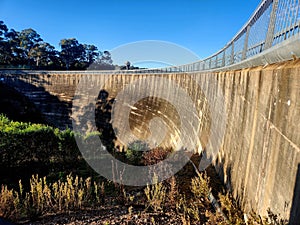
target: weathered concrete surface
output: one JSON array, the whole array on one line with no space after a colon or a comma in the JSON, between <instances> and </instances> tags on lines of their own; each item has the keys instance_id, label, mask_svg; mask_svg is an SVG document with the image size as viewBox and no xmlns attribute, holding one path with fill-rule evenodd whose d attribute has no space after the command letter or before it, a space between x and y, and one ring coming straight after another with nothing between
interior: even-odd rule
<instances>
[{"instance_id":1,"label":"weathered concrete surface","mask_svg":"<svg viewBox=\"0 0 300 225\"><path fill-rule=\"evenodd\" d=\"M192 131L198 133L199 142L197 150L205 148L211 135L219 135L211 133L211 107L216 107L215 100L217 91L223 93L226 110L226 128L221 147L215 165L218 172L246 211L253 209L264 216L269 207L273 213L279 214L286 219L291 218L292 224L297 224L299 213L299 172L297 173L300 160L300 61L296 60L278 64L262 67L224 72L208 72L169 74L119 74L111 75L104 88L109 94L109 98L115 98L120 91L135 81L143 82L143 78L147 78L147 84L155 90L171 93L168 85L161 82L157 77L173 81L181 87L190 97L197 111L196 116L201 125ZM80 78L84 78L85 85L87 92L93 83L103 84L104 75L94 74L59 73L29 74L18 75L11 72L2 72L0 76L4 78L4 82L13 86L33 100L40 108L47 118L60 127L64 127L69 123L71 101ZM154 117L159 117L165 122L168 132L163 141L163 145L175 145L180 138L180 114L173 104L158 98L141 99L133 106L129 118L131 131L142 139L146 139L149 134L149 121ZM197 82L202 83L208 87L210 98L213 102L208 102L207 97L200 89ZM216 88L209 88L213 80L217 82ZM55 98L51 100L42 93L46 93ZM225 115L220 113L216 118L221 120ZM186 107L186 102L181 102L182 108ZM36 93L31 93L35 89ZM81 102L85 102L84 97ZM178 98L179 103L182 98Z\"/></svg>"},{"instance_id":2,"label":"weathered concrete surface","mask_svg":"<svg viewBox=\"0 0 300 225\"><path fill-rule=\"evenodd\" d=\"M74 95L76 87L75 78L81 75L67 76L62 74L56 75L49 75L44 73L36 74L28 74L27 72L13 71L0 71L0 75L2 82L14 88L18 91L23 94L31 100L41 112L45 120L50 124L62 129L64 129L67 127L71 127L70 112L71 114L72 99Z\"/></svg>"},{"instance_id":3,"label":"weathered concrete surface","mask_svg":"<svg viewBox=\"0 0 300 225\"><path fill-rule=\"evenodd\" d=\"M289 218L292 204L299 205L300 201L294 198L293 202L294 190L299 189L295 187L297 169L300 162L300 84L300 66L299 61L295 61L264 67L215 74L219 77L219 83L223 88L227 110L227 128L217 167L224 180L233 191L234 195L243 205L247 209L253 208L261 214L265 214L268 208L284 217ZM300 218L296 218L299 224Z\"/></svg>"}]
</instances>

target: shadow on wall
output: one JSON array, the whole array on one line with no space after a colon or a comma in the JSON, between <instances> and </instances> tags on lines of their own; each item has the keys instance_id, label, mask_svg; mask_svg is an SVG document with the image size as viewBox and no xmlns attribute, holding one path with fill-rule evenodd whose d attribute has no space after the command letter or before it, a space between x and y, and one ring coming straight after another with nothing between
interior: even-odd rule
<instances>
[{"instance_id":1,"label":"shadow on wall","mask_svg":"<svg viewBox=\"0 0 300 225\"><path fill-rule=\"evenodd\" d=\"M24 95L17 91L13 88L0 82L0 113L5 115L10 119L16 121L25 122L40 123L44 124L46 123L41 114L35 105Z\"/></svg>"},{"instance_id":2,"label":"shadow on wall","mask_svg":"<svg viewBox=\"0 0 300 225\"><path fill-rule=\"evenodd\" d=\"M5 85L12 88L19 93L24 96L31 101L42 115L43 119L47 124L64 130L67 127L71 128L72 123L70 117L71 107L71 103L66 102L62 101L56 96L51 94L47 91L45 87L53 85L48 79L48 81L43 78L46 76L27 74L24 72L20 74L0 74L1 82ZM5 96L6 100L9 101L12 96ZM11 101L15 101L12 98ZM34 120L29 122L35 122ZM14 104L19 104L18 102Z\"/></svg>"},{"instance_id":3,"label":"shadow on wall","mask_svg":"<svg viewBox=\"0 0 300 225\"><path fill-rule=\"evenodd\" d=\"M227 163L225 157L219 158L219 156L213 164L219 176L223 183L226 187L226 189L232 192L233 191L232 184L232 180L231 176L232 172L232 165L231 163ZM236 195L235 197L237 197Z\"/></svg>"},{"instance_id":4,"label":"shadow on wall","mask_svg":"<svg viewBox=\"0 0 300 225\"><path fill-rule=\"evenodd\" d=\"M292 208L291 208L289 224L292 225L300 225L300 165L299 163L296 177L296 181L295 183L293 199Z\"/></svg>"},{"instance_id":5,"label":"shadow on wall","mask_svg":"<svg viewBox=\"0 0 300 225\"><path fill-rule=\"evenodd\" d=\"M107 147L108 147L113 144L116 140L116 135L113 128L111 123L112 111L112 107L115 100L114 98L109 98L109 93L105 90L100 90L99 94L97 99L96 106L92 106L95 108L95 119L97 130L101 133L102 143Z\"/></svg>"}]
</instances>

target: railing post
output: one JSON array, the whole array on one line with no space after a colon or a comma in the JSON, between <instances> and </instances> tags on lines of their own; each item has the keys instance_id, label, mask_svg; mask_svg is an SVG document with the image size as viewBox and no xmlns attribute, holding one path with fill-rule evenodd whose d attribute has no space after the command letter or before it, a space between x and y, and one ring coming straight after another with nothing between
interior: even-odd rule
<instances>
[{"instance_id":1,"label":"railing post","mask_svg":"<svg viewBox=\"0 0 300 225\"><path fill-rule=\"evenodd\" d=\"M267 33L265 43L264 50L268 49L268 48L272 47L274 35L275 26L277 10L278 8L278 1L280 0L273 0L272 10L271 12L269 24Z\"/></svg>"},{"instance_id":2,"label":"railing post","mask_svg":"<svg viewBox=\"0 0 300 225\"><path fill-rule=\"evenodd\" d=\"M222 59L222 67L226 66L225 65L225 61L226 53L225 55L226 49L224 49Z\"/></svg>"},{"instance_id":3,"label":"railing post","mask_svg":"<svg viewBox=\"0 0 300 225\"><path fill-rule=\"evenodd\" d=\"M242 60L245 60L247 56L248 44L250 30L251 26L249 25L248 24L246 31L246 35L245 37L243 50L242 55Z\"/></svg>"},{"instance_id":4,"label":"railing post","mask_svg":"<svg viewBox=\"0 0 300 225\"><path fill-rule=\"evenodd\" d=\"M231 44L232 49L231 50L231 55L230 64L234 64L234 40Z\"/></svg>"}]
</instances>

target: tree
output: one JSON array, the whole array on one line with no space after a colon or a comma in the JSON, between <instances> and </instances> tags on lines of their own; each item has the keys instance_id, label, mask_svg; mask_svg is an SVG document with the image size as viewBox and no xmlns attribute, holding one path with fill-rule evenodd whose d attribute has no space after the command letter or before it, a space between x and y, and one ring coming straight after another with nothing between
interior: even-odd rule
<instances>
[{"instance_id":1,"label":"tree","mask_svg":"<svg viewBox=\"0 0 300 225\"><path fill-rule=\"evenodd\" d=\"M23 55L23 51L19 46L19 32L15 31L14 29L10 29L10 31L6 32L4 36L5 36L5 39L3 41L3 50L1 60L2 64L11 65L18 65L23 64L23 61L25 60L22 59Z\"/></svg>"},{"instance_id":2,"label":"tree","mask_svg":"<svg viewBox=\"0 0 300 225\"><path fill-rule=\"evenodd\" d=\"M57 53L54 47L48 43L44 42L39 42L30 49L29 53L29 57L34 60L35 64L35 66L39 67L40 66L47 66L52 63L54 63L53 61Z\"/></svg>"},{"instance_id":3,"label":"tree","mask_svg":"<svg viewBox=\"0 0 300 225\"><path fill-rule=\"evenodd\" d=\"M8 30L7 26L5 25L3 21L0 21L0 40L1 42L4 38L4 35Z\"/></svg>"},{"instance_id":4,"label":"tree","mask_svg":"<svg viewBox=\"0 0 300 225\"><path fill-rule=\"evenodd\" d=\"M7 64L8 55L9 47L5 37L6 32L7 34L8 29L6 25L5 25L3 21L0 21L0 64Z\"/></svg>"},{"instance_id":5,"label":"tree","mask_svg":"<svg viewBox=\"0 0 300 225\"><path fill-rule=\"evenodd\" d=\"M27 65L31 67L41 67L51 69L61 69L65 67L68 69L72 68L79 69L84 69L88 67L94 62L99 60L108 66L113 67L111 57L109 52L105 50L104 54L100 54L97 47L94 45L84 44L80 44L75 38L63 39L60 42L61 52L56 51L54 47L48 43L43 41L43 40L37 32L31 28L25 29L20 32L8 28L3 21L0 21L0 65L22 66Z\"/></svg>"},{"instance_id":6,"label":"tree","mask_svg":"<svg viewBox=\"0 0 300 225\"><path fill-rule=\"evenodd\" d=\"M84 44L83 47L84 45L85 53L85 61L87 64L87 66L91 65L99 56L100 54L97 47L93 45L88 45Z\"/></svg>"},{"instance_id":7,"label":"tree","mask_svg":"<svg viewBox=\"0 0 300 225\"><path fill-rule=\"evenodd\" d=\"M111 53L109 51L105 51L99 55L102 56L97 58L94 62L89 68L91 70L114 70L115 68L114 64L113 66L113 61L111 57Z\"/></svg>"},{"instance_id":8,"label":"tree","mask_svg":"<svg viewBox=\"0 0 300 225\"><path fill-rule=\"evenodd\" d=\"M126 61L125 64L127 70L129 70L131 65L132 64L128 61Z\"/></svg>"},{"instance_id":9,"label":"tree","mask_svg":"<svg viewBox=\"0 0 300 225\"><path fill-rule=\"evenodd\" d=\"M112 65L113 61L111 57L111 53L108 51L104 51L101 58L101 62L104 64Z\"/></svg>"},{"instance_id":10,"label":"tree","mask_svg":"<svg viewBox=\"0 0 300 225\"><path fill-rule=\"evenodd\" d=\"M21 31L18 36L19 44L20 49L24 51L22 53L22 57L26 63L27 60L28 64L31 64L31 60L33 61L31 57L30 56L31 49L39 45L39 43L43 41L39 34L34 30L30 28Z\"/></svg>"},{"instance_id":11,"label":"tree","mask_svg":"<svg viewBox=\"0 0 300 225\"><path fill-rule=\"evenodd\" d=\"M61 50L60 55L60 57L65 64L66 65L66 69L69 70L71 65L75 65L76 62L80 62L83 58L84 59L85 54L85 50L83 45L78 42L75 38L70 38L68 39L64 39L60 41Z\"/></svg>"}]
</instances>

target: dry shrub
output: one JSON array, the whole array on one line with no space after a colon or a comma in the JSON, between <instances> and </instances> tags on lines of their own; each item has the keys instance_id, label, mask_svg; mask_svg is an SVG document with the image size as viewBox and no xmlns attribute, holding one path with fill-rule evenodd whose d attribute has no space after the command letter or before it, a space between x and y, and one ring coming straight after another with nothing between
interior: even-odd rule
<instances>
[{"instance_id":1,"label":"dry shrub","mask_svg":"<svg viewBox=\"0 0 300 225\"><path fill-rule=\"evenodd\" d=\"M176 204L176 210L178 214L179 214L182 222L182 224L190 224L190 219L188 211L188 204L186 200L186 197L184 195L180 195Z\"/></svg>"},{"instance_id":2,"label":"dry shrub","mask_svg":"<svg viewBox=\"0 0 300 225\"><path fill-rule=\"evenodd\" d=\"M144 190L144 192L146 196L147 201L146 204L146 209L149 208L150 208L156 212L162 210L165 202L166 194L166 188L163 183L163 182L158 183L157 180L157 176L154 176L153 181L154 184L150 186L151 185L147 185L147 186Z\"/></svg>"},{"instance_id":3,"label":"dry shrub","mask_svg":"<svg viewBox=\"0 0 300 225\"><path fill-rule=\"evenodd\" d=\"M194 195L195 198L198 198L208 200L209 195L211 191L210 183L210 179L207 175L206 173L199 173L197 177L193 178L191 184L191 190Z\"/></svg>"},{"instance_id":4,"label":"dry shrub","mask_svg":"<svg viewBox=\"0 0 300 225\"><path fill-rule=\"evenodd\" d=\"M34 219L39 216L48 213L66 212L66 211L82 209L84 207L97 205L103 203L104 189L104 184L91 183L91 178L84 179L77 177L79 176L74 177L70 175L67 176L66 181L58 181L51 184L47 183L46 177L40 178L36 175L31 177L30 182L30 190L24 193L21 181L19 184L19 190L8 189L7 186L2 186L0 196L0 217L16 220L23 218L29 218Z\"/></svg>"},{"instance_id":5,"label":"dry shrub","mask_svg":"<svg viewBox=\"0 0 300 225\"><path fill-rule=\"evenodd\" d=\"M165 159L169 156L169 154L173 152L173 149L171 148L167 148L157 147L155 148L150 150L143 153L142 160L143 164L146 165L151 165L156 164L161 161Z\"/></svg>"},{"instance_id":6,"label":"dry shrub","mask_svg":"<svg viewBox=\"0 0 300 225\"><path fill-rule=\"evenodd\" d=\"M171 178L167 180L168 186L168 195L167 193L168 197L167 199L168 207L171 209L173 209L176 205L177 200L179 195L178 191L178 187L177 185L175 176L172 176Z\"/></svg>"},{"instance_id":7,"label":"dry shrub","mask_svg":"<svg viewBox=\"0 0 300 225\"><path fill-rule=\"evenodd\" d=\"M208 225L227 225L228 223L228 222L224 220L224 219L220 213L216 213L208 210L205 211L206 220L207 220L205 224Z\"/></svg>"},{"instance_id":8,"label":"dry shrub","mask_svg":"<svg viewBox=\"0 0 300 225\"><path fill-rule=\"evenodd\" d=\"M0 217L15 219L18 214L19 214L19 207L20 201L18 192L17 192L13 190L9 190L7 186L3 185L2 185L1 189L0 198Z\"/></svg>"}]
</instances>

